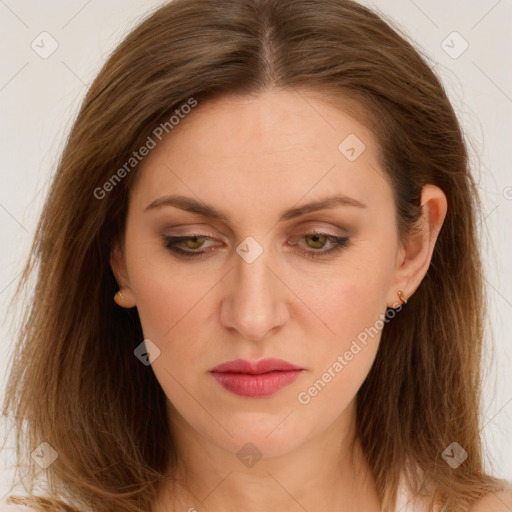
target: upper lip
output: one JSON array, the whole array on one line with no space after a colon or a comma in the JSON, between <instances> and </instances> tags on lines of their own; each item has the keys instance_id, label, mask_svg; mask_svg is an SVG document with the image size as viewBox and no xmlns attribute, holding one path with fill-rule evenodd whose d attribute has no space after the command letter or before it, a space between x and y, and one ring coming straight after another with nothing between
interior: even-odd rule
<instances>
[{"instance_id":1,"label":"upper lip","mask_svg":"<svg viewBox=\"0 0 512 512\"><path fill-rule=\"evenodd\" d=\"M286 361L274 358L268 358L257 361L251 361L240 359L226 362L219 365L212 369L211 372L224 373L229 373L261 374L273 371L283 371L302 370L304 369Z\"/></svg>"}]
</instances>

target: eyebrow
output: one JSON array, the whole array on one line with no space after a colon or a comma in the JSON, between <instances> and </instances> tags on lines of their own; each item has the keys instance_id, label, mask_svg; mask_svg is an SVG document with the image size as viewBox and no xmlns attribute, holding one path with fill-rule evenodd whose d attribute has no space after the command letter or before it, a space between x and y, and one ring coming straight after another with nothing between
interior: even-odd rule
<instances>
[{"instance_id":1,"label":"eyebrow","mask_svg":"<svg viewBox=\"0 0 512 512\"><path fill-rule=\"evenodd\" d=\"M230 223L230 217L227 213L205 203L190 197L179 195L167 195L159 198L150 203L144 210L148 211L165 206L172 206L188 212ZM279 221L290 220L318 210L331 209L342 206L348 206L360 208L367 208L367 204L342 194L338 194L314 201L298 207L293 207L284 211L281 216Z\"/></svg>"}]
</instances>

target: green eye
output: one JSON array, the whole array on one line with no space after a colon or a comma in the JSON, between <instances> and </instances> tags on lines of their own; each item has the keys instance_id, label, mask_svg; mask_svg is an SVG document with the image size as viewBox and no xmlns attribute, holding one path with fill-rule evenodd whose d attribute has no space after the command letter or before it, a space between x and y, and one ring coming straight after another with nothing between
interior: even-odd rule
<instances>
[{"instance_id":1,"label":"green eye","mask_svg":"<svg viewBox=\"0 0 512 512\"><path fill-rule=\"evenodd\" d=\"M347 245L349 241L348 237L340 237L325 233L307 233L301 236L299 240L304 240L309 250L296 250L297 254L311 258L319 258L333 255L341 250ZM193 234L189 236L163 236L164 246L178 257L184 256L190 258L202 256L214 248L212 247L204 247L205 242L209 240L214 240L210 236L198 234ZM188 250L183 249L177 246L180 245ZM327 245L331 248L324 249ZM299 243L293 243L295 247Z\"/></svg>"},{"instance_id":2,"label":"green eye","mask_svg":"<svg viewBox=\"0 0 512 512\"><path fill-rule=\"evenodd\" d=\"M188 249L200 249L201 247L204 242L208 237L200 236L193 236L188 238L182 239L186 241L184 243ZM190 242L191 240L191 243L187 243Z\"/></svg>"},{"instance_id":3,"label":"green eye","mask_svg":"<svg viewBox=\"0 0 512 512\"><path fill-rule=\"evenodd\" d=\"M304 236L305 240L309 239L312 240L312 244L311 244L307 242L308 244L311 248L320 249L324 246L328 239L328 237L324 235L318 234L309 234Z\"/></svg>"}]
</instances>

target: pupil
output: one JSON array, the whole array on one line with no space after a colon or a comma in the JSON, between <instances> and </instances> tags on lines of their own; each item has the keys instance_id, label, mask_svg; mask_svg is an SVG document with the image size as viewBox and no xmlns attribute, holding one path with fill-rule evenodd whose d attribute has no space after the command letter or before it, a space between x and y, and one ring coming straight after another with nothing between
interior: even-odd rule
<instances>
[{"instance_id":1,"label":"pupil","mask_svg":"<svg viewBox=\"0 0 512 512\"><path fill-rule=\"evenodd\" d=\"M324 237L320 235L311 235L312 242L318 246L319 241ZM321 242L320 243L321 245Z\"/></svg>"}]
</instances>

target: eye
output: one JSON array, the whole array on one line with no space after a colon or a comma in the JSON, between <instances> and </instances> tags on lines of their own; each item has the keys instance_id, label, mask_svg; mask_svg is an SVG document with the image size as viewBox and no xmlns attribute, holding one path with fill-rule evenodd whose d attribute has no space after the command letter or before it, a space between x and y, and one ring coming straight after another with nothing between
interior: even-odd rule
<instances>
[{"instance_id":1,"label":"eye","mask_svg":"<svg viewBox=\"0 0 512 512\"><path fill-rule=\"evenodd\" d=\"M308 257L316 258L336 253L345 247L349 241L349 237L341 237L321 232L304 233L300 238L306 241L306 245L311 250L298 250L297 254ZM170 251L177 255L192 258L201 256L212 250L212 247L205 247L205 243L213 238L204 234L195 233L188 236L163 236L164 246ZM295 242L292 242L288 245L295 246L299 245ZM324 249L327 245L329 249ZM180 244L184 249L179 247Z\"/></svg>"},{"instance_id":2,"label":"eye","mask_svg":"<svg viewBox=\"0 0 512 512\"><path fill-rule=\"evenodd\" d=\"M349 237L341 237L321 232L314 232L312 233L308 233L299 238L306 240L307 247L313 248L315 250L303 251L298 251L298 254L313 258L316 258L333 254L338 252L344 248L349 242ZM328 243L328 249L323 249ZM298 244L290 244L294 246ZM317 250L315 249L322 249L324 250Z\"/></svg>"},{"instance_id":3,"label":"eye","mask_svg":"<svg viewBox=\"0 0 512 512\"><path fill-rule=\"evenodd\" d=\"M197 250L203 248L205 241L210 239L210 236L199 234L193 234L189 236L164 236L164 246L169 250L176 254L191 257L198 256L205 253L207 251L199 251ZM185 245L191 251L184 250L176 246L179 244Z\"/></svg>"}]
</instances>

